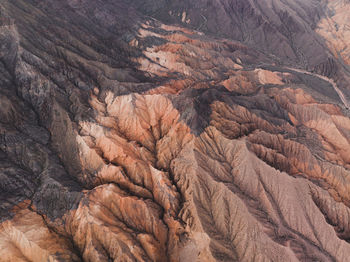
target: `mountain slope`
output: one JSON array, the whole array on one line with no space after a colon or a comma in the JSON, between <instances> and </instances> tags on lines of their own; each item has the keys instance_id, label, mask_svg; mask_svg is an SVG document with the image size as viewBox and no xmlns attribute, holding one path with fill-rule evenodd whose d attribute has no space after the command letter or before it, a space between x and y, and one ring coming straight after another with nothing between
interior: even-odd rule
<instances>
[{"instance_id":1,"label":"mountain slope","mask_svg":"<svg viewBox=\"0 0 350 262\"><path fill-rule=\"evenodd\" d=\"M345 26L335 35L330 20L342 24L347 1L295 1L180 1L169 4L165 1L34 1L13 0L0 2L0 197L0 261L346 261L350 254L349 208L350 204L350 136L347 39Z\"/></svg>"}]
</instances>

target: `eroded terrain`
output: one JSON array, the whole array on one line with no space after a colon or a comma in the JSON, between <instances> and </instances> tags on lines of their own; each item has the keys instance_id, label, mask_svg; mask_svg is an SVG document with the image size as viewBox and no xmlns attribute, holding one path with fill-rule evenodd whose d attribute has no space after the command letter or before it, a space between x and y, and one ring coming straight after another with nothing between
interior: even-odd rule
<instances>
[{"instance_id":1,"label":"eroded terrain","mask_svg":"<svg viewBox=\"0 0 350 262\"><path fill-rule=\"evenodd\" d=\"M200 16L188 1L178 1L178 10L164 10L163 1L158 1L153 10L148 10L152 1L55 1L15 0L0 2L0 216L0 261L315 261L347 261L350 254L350 133L348 73L348 60L345 10L350 4L345 1L266 1L266 6L250 1L212 1L212 14L207 10ZM332 31L334 21L345 26L337 34ZM222 20L214 22L215 12L222 15ZM199 10L208 1L198 1ZM229 24L228 28L220 27L223 23ZM217 35L212 29L218 25Z\"/></svg>"}]
</instances>

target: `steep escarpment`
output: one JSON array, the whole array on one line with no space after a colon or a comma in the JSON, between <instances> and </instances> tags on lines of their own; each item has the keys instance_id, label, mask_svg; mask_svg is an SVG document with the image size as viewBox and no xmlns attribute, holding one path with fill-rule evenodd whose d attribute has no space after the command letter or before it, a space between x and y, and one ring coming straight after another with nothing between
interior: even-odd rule
<instances>
[{"instance_id":1,"label":"steep escarpment","mask_svg":"<svg viewBox=\"0 0 350 262\"><path fill-rule=\"evenodd\" d=\"M175 2L165 8L165 2L139 1L16 1L1 1L0 37L0 261L347 261L350 254L350 231L348 217L350 206L350 122L348 108L346 48L339 48L327 35L323 26L332 7L340 17L339 7L316 1L237 1L230 3L223 1ZM345 43L347 37L335 36Z\"/></svg>"}]
</instances>

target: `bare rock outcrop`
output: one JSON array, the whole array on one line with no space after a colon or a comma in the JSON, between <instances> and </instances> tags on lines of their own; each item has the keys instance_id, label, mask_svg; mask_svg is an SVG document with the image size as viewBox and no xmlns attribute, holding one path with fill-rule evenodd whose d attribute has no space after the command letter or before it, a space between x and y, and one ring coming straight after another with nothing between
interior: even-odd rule
<instances>
[{"instance_id":1,"label":"bare rock outcrop","mask_svg":"<svg viewBox=\"0 0 350 262\"><path fill-rule=\"evenodd\" d=\"M4 0L0 6L0 261L209 261L347 261L350 254L350 117L348 106L348 41L344 27L334 28L330 21L345 25L343 11L350 5L345 1L224 1L179 1L165 7L165 1L65 1Z\"/></svg>"}]
</instances>

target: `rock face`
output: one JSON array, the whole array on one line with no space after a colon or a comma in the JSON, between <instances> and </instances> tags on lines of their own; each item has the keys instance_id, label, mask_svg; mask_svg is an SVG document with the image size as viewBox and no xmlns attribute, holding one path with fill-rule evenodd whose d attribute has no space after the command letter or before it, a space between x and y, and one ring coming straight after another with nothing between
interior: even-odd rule
<instances>
[{"instance_id":1,"label":"rock face","mask_svg":"<svg viewBox=\"0 0 350 262\"><path fill-rule=\"evenodd\" d=\"M347 32L347 15L350 5L348 1L213 0L187 1L61 0L3 0L0 6L0 261L323 261L348 261L350 254L350 174L349 51L350 39Z\"/></svg>"}]
</instances>

